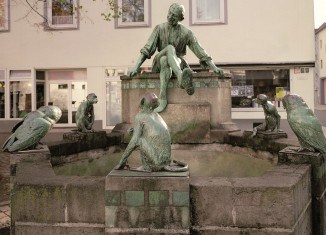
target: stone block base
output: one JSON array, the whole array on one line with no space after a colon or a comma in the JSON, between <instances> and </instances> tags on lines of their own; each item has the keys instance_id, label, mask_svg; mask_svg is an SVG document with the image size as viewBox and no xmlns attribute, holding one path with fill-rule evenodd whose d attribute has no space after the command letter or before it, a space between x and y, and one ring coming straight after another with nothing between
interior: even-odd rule
<instances>
[{"instance_id":1,"label":"stone block base","mask_svg":"<svg viewBox=\"0 0 326 235\"><path fill-rule=\"evenodd\" d=\"M94 145L99 146L96 148L102 148L106 146L106 132L104 131L89 132L85 132L71 131L73 132L65 133L63 135L63 140L67 140L75 142L82 142L87 145Z\"/></svg>"},{"instance_id":2,"label":"stone block base","mask_svg":"<svg viewBox=\"0 0 326 235\"><path fill-rule=\"evenodd\" d=\"M162 234L189 234L190 221L189 198L189 179L188 172L176 173L165 172L147 173L123 170L119 171L114 170L106 177L105 196L105 219L106 233L111 234L153 234L157 233Z\"/></svg>"},{"instance_id":3,"label":"stone block base","mask_svg":"<svg viewBox=\"0 0 326 235\"><path fill-rule=\"evenodd\" d=\"M305 165L288 166L282 165L273 167L273 168L260 177L246 178L212 178L208 179L196 178L191 180L190 194L191 196L191 216L192 234L281 234L312 234L311 229L311 196L310 167Z\"/></svg>"},{"instance_id":4,"label":"stone block base","mask_svg":"<svg viewBox=\"0 0 326 235\"><path fill-rule=\"evenodd\" d=\"M273 139L286 138L288 137L286 133L284 131L274 132L268 132L258 131L257 133L257 137L259 137L265 139Z\"/></svg>"},{"instance_id":5,"label":"stone block base","mask_svg":"<svg viewBox=\"0 0 326 235\"><path fill-rule=\"evenodd\" d=\"M287 164L311 164L311 176L312 212L312 231L314 235L322 235L326 234L326 195L325 197L326 189L326 166L324 158L322 154L318 152L298 151L299 147L290 146L285 148L279 152L279 162Z\"/></svg>"},{"instance_id":6,"label":"stone block base","mask_svg":"<svg viewBox=\"0 0 326 235\"><path fill-rule=\"evenodd\" d=\"M15 235L37 235L52 234L50 235L60 234L79 235L84 234L99 235L103 235L105 229L103 224L99 224L77 223L61 223L53 224L35 223L21 222L17 222L15 228Z\"/></svg>"}]
</instances>

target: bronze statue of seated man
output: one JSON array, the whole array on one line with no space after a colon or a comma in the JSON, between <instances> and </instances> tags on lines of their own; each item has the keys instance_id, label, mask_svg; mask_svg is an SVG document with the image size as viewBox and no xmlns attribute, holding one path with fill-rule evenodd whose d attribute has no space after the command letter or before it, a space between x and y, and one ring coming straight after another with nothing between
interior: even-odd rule
<instances>
[{"instance_id":1,"label":"bronze statue of seated man","mask_svg":"<svg viewBox=\"0 0 326 235\"><path fill-rule=\"evenodd\" d=\"M157 112L162 112L167 105L167 86L173 72L177 78L179 88L185 89L188 95L194 94L194 88L192 80L192 71L184 58L186 54L186 47L188 46L199 59L200 63L203 67L208 67L221 76L224 75L222 70L216 67L211 58L200 45L192 31L179 23L183 20L185 11L184 6L175 3L170 6L167 17L167 22L157 25L154 29L145 46L141 49L141 53L134 68L130 72L130 77L136 75L138 70L145 60L151 58L157 49L158 53L153 60L152 71L160 73L160 90L159 101L160 105L154 110Z\"/></svg>"}]
</instances>

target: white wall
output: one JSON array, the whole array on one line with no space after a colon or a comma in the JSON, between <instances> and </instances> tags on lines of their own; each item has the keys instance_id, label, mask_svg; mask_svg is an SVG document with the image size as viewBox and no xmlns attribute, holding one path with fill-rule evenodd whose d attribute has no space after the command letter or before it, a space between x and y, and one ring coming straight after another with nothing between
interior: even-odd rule
<instances>
[{"instance_id":1,"label":"white wall","mask_svg":"<svg viewBox=\"0 0 326 235\"><path fill-rule=\"evenodd\" d=\"M115 29L113 21L109 22L103 20L101 14L107 7L102 0L79 0L83 8L81 15L80 26L78 30L46 31L37 24L42 23L42 18L32 12L27 18L22 19L30 9L26 5L25 0L10 1L10 13L11 17L10 32L0 33L0 68L28 68L45 69L68 68L87 68L88 93L93 92L98 95L99 101L95 108L95 116L105 118L105 92L104 71L105 67L132 67L139 56L139 51L145 44L155 25L165 22L168 8L174 1L184 5L187 10L183 24L192 29L201 44L212 57L215 63L237 64L258 63L296 63L315 62L314 39L313 0L227 0L227 23L222 25L194 26L189 26L189 0L151 0L151 28L141 28ZM304 74L304 78L291 71L291 90L303 96L309 106L313 109L313 87L312 74ZM263 113L234 112L231 117L240 118L263 117ZM188 51L187 59L189 63L199 63L192 52ZM44 5L40 0L37 8L41 13ZM152 61L145 61L144 66L150 66Z\"/></svg>"},{"instance_id":2,"label":"white wall","mask_svg":"<svg viewBox=\"0 0 326 235\"><path fill-rule=\"evenodd\" d=\"M140 48L144 45L154 26L159 23L166 21L166 14L171 3L176 2L186 5L186 15L183 24L189 27L189 0L166 0L162 1L152 0L152 26L148 28L114 29L114 21L108 22L104 21L100 14L107 8L101 0L94 1L84 0L79 1L87 12L81 13L80 30L44 31L42 26L34 26L42 22L42 18L32 13L25 19L21 19L29 9L24 0L11 1L10 11L11 15L10 33L0 33L0 67L73 68L99 66L132 66L139 55ZM190 26L198 39L206 50L213 58L216 63L258 63L301 62L314 62L314 54L313 0L245 0L227 0L227 24L210 26ZM187 56L190 63L198 62L190 51ZM43 4L40 0L38 10L42 12ZM148 60L144 65L151 65Z\"/></svg>"},{"instance_id":3,"label":"white wall","mask_svg":"<svg viewBox=\"0 0 326 235\"><path fill-rule=\"evenodd\" d=\"M316 44L316 48L318 51L318 61L316 61L316 66L318 66L319 74L320 77L326 77L326 28L325 28L318 33L318 38ZM323 68L321 68L320 64L320 60L323 60ZM322 49L320 46L320 39L322 42Z\"/></svg>"}]
</instances>

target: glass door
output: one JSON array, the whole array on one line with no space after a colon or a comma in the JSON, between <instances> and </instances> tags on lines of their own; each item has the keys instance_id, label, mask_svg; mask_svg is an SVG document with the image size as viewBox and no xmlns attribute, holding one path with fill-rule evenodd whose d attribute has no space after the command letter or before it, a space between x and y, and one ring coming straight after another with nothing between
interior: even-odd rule
<instances>
[{"instance_id":1,"label":"glass door","mask_svg":"<svg viewBox=\"0 0 326 235\"><path fill-rule=\"evenodd\" d=\"M81 103L86 100L87 92L87 91L86 87L87 83L83 81L73 81L75 82L71 82L71 109L72 119L72 123L76 123L75 119L75 115L78 108Z\"/></svg>"},{"instance_id":2,"label":"glass door","mask_svg":"<svg viewBox=\"0 0 326 235\"><path fill-rule=\"evenodd\" d=\"M52 105L56 106L60 108L62 112L62 115L60 119L57 123L58 124L69 124L71 123L69 112L69 99L70 101L69 92L69 84L65 82L60 83L60 82L49 83L49 94L48 105Z\"/></svg>"},{"instance_id":3,"label":"glass door","mask_svg":"<svg viewBox=\"0 0 326 235\"><path fill-rule=\"evenodd\" d=\"M62 115L60 119L57 123L57 126L73 126L75 122L75 115L80 103L86 100L87 92L87 82L83 81L61 81L63 82L58 81L52 82L52 80L49 84L49 92L48 105L54 105L59 107L62 111Z\"/></svg>"}]
</instances>

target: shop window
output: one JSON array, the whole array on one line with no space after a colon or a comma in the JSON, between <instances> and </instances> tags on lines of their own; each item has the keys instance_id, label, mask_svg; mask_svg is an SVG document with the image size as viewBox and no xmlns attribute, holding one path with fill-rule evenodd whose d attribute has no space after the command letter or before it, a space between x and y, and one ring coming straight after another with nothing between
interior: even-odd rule
<instances>
[{"instance_id":1,"label":"shop window","mask_svg":"<svg viewBox=\"0 0 326 235\"><path fill-rule=\"evenodd\" d=\"M47 21L46 24L49 30L50 29L74 29L78 28L78 1L76 0L64 0L66 1L58 0L47 0L46 3L46 17Z\"/></svg>"},{"instance_id":2,"label":"shop window","mask_svg":"<svg viewBox=\"0 0 326 235\"><path fill-rule=\"evenodd\" d=\"M121 82L119 81L107 81L106 84L106 126L113 126L121 122L121 94Z\"/></svg>"},{"instance_id":3,"label":"shop window","mask_svg":"<svg viewBox=\"0 0 326 235\"><path fill-rule=\"evenodd\" d=\"M195 25L200 24L212 24L225 23L225 1L227 0L190 0L191 12L191 23Z\"/></svg>"},{"instance_id":4,"label":"shop window","mask_svg":"<svg viewBox=\"0 0 326 235\"><path fill-rule=\"evenodd\" d=\"M5 70L0 70L0 118L5 118L5 80L4 82L5 78Z\"/></svg>"},{"instance_id":5,"label":"shop window","mask_svg":"<svg viewBox=\"0 0 326 235\"><path fill-rule=\"evenodd\" d=\"M27 115L27 113L31 112L32 108L32 85L31 81L11 81L10 84L10 117L13 118L22 118Z\"/></svg>"},{"instance_id":6,"label":"shop window","mask_svg":"<svg viewBox=\"0 0 326 235\"><path fill-rule=\"evenodd\" d=\"M252 108L259 107L255 100L258 94L264 94L268 96L270 101L272 101L276 107L281 107L281 99L290 89L289 69L276 69L274 70L233 70L229 71L233 74L231 94L232 98L232 108Z\"/></svg>"}]
</instances>

